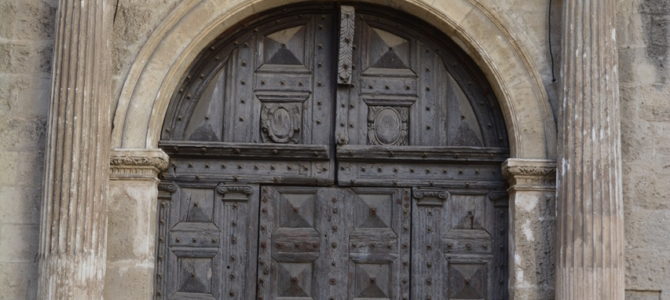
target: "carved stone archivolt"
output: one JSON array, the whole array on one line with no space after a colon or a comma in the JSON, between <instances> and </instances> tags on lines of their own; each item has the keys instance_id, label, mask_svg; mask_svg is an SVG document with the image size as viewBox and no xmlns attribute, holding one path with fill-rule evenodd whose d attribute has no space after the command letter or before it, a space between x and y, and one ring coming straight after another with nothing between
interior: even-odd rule
<instances>
[{"instance_id":1,"label":"carved stone archivolt","mask_svg":"<svg viewBox=\"0 0 670 300\"><path fill-rule=\"evenodd\" d=\"M110 162L111 170L110 180L134 179L157 180L157 175L160 171L167 170L169 158L162 150L158 149L149 150L145 149L131 150L125 149L112 151Z\"/></svg>"}]
</instances>

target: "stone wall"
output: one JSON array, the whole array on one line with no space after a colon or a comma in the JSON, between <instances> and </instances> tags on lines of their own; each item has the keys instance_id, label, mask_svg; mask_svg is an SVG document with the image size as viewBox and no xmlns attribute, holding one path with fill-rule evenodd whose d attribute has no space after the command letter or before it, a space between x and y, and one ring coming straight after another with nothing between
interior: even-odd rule
<instances>
[{"instance_id":1,"label":"stone wall","mask_svg":"<svg viewBox=\"0 0 670 300\"><path fill-rule=\"evenodd\" d=\"M623 124L624 191L626 218L627 295L632 299L670 300L670 292L670 215L670 66L670 3L666 0L620 0L618 30L620 50L620 71ZM46 135L45 123L49 104L51 60L57 0L0 0L0 295L0 299L35 299L36 259L39 226L44 143ZM117 5L114 28L114 83L113 96L117 97L131 64L150 34L181 0L113 0ZM556 107L556 84L552 82L550 58L548 54L547 15L548 1L506 0L480 0L482 4L502 15L515 36L528 51L546 86L552 105ZM555 51L559 44L560 0L554 0L554 24L552 29Z\"/></svg>"},{"instance_id":2,"label":"stone wall","mask_svg":"<svg viewBox=\"0 0 670 300\"><path fill-rule=\"evenodd\" d=\"M0 0L0 261L0 299L35 299L37 265L36 259L39 229L42 175L46 134L46 123L49 104L54 24L57 0Z\"/></svg>"},{"instance_id":3,"label":"stone wall","mask_svg":"<svg viewBox=\"0 0 670 300\"><path fill-rule=\"evenodd\" d=\"M670 300L670 205L670 65L670 2L666 0L621 1L618 25L622 122L623 182L625 204L626 270L627 297L631 299Z\"/></svg>"}]
</instances>

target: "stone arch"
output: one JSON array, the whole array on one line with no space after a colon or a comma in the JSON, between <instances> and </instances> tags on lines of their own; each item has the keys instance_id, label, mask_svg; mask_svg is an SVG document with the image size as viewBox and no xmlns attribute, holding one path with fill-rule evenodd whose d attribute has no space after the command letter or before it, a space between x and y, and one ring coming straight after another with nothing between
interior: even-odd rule
<instances>
[{"instance_id":1,"label":"stone arch","mask_svg":"<svg viewBox=\"0 0 670 300\"><path fill-rule=\"evenodd\" d=\"M363 2L389 6L416 16L428 22L449 36L469 54L484 72L495 91L504 116L509 136L512 158L541 159L555 158L556 123L539 75L521 44L497 15L474 0L460 0L443 3L439 1L432 4L425 0L363 0ZM265 10L301 1L293 0L218 1L191 0L180 3L151 36L136 58L123 85L114 116L114 128L112 134L112 147L118 149L156 149L167 107L182 75L202 49L216 37L240 21Z\"/></svg>"}]
</instances>

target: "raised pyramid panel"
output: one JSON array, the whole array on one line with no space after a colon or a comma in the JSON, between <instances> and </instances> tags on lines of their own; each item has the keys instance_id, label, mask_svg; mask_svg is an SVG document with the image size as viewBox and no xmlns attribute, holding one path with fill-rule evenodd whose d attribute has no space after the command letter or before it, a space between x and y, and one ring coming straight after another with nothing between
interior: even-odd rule
<instances>
[{"instance_id":1,"label":"raised pyramid panel","mask_svg":"<svg viewBox=\"0 0 670 300\"><path fill-rule=\"evenodd\" d=\"M450 229L467 230L475 230L487 232L490 235L492 227L489 214L492 213L492 209L490 201L483 195L452 195L451 201L448 202L448 206L450 217Z\"/></svg>"},{"instance_id":2,"label":"raised pyramid panel","mask_svg":"<svg viewBox=\"0 0 670 300\"><path fill-rule=\"evenodd\" d=\"M359 194L355 199L356 204L355 207L355 224L357 228L392 228L393 204L391 195L381 194Z\"/></svg>"},{"instance_id":3,"label":"raised pyramid panel","mask_svg":"<svg viewBox=\"0 0 670 300\"><path fill-rule=\"evenodd\" d=\"M180 197L183 215L181 216L182 221L189 222L213 222L214 208L214 196L212 190L204 189L194 189L184 188L181 192L181 197Z\"/></svg>"},{"instance_id":4,"label":"raised pyramid panel","mask_svg":"<svg viewBox=\"0 0 670 300\"><path fill-rule=\"evenodd\" d=\"M311 263L280 263L278 266L278 275L277 286L279 293L277 294L281 297L297 297L311 299L312 265Z\"/></svg>"},{"instance_id":5,"label":"raised pyramid panel","mask_svg":"<svg viewBox=\"0 0 670 300\"><path fill-rule=\"evenodd\" d=\"M306 27L303 25L288 28L268 34L263 39L263 60L264 64L281 65L303 65L305 57L305 37Z\"/></svg>"},{"instance_id":6,"label":"raised pyramid panel","mask_svg":"<svg viewBox=\"0 0 670 300\"><path fill-rule=\"evenodd\" d=\"M281 194L279 208L280 210L279 215L280 221L279 223L280 227L297 228L314 228L315 210L315 196L312 194L293 194L285 193Z\"/></svg>"},{"instance_id":7,"label":"raised pyramid panel","mask_svg":"<svg viewBox=\"0 0 670 300\"><path fill-rule=\"evenodd\" d=\"M367 55L368 61L368 67L376 68L399 69L410 69L410 42L406 39L381 29L372 27L368 27L368 51Z\"/></svg>"},{"instance_id":8,"label":"raised pyramid panel","mask_svg":"<svg viewBox=\"0 0 670 300\"><path fill-rule=\"evenodd\" d=\"M211 294L212 262L212 258L197 258L185 257L178 259L179 269L178 275L179 289L180 292L195 293L200 293Z\"/></svg>"},{"instance_id":9,"label":"raised pyramid panel","mask_svg":"<svg viewBox=\"0 0 670 300\"><path fill-rule=\"evenodd\" d=\"M485 299L487 294L487 263L450 263L448 271L449 277L448 289L450 299Z\"/></svg>"},{"instance_id":10,"label":"raised pyramid panel","mask_svg":"<svg viewBox=\"0 0 670 300\"><path fill-rule=\"evenodd\" d=\"M357 263L355 266L355 290L354 294L356 299L390 299L391 297L392 278L391 273L391 264L379 264Z\"/></svg>"}]
</instances>

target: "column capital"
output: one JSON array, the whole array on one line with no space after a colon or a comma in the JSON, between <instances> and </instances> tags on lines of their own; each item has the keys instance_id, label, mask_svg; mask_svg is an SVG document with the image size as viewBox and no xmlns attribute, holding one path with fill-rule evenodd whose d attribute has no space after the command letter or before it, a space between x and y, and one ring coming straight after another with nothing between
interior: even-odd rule
<instances>
[{"instance_id":1,"label":"column capital","mask_svg":"<svg viewBox=\"0 0 670 300\"><path fill-rule=\"evenodd\" d=\"M162 149L116 149L112 150L110 162L111 170L110 180L125 180L129 179L136 180L147 180L158 181L157 175L168 167L169 157Z\"/></svg>"},{"instance_id":2,"label":"column capital","mask_svg":"<svg viewBox=\"0 0 670 300\"><path fill-rule=\"evenodd\" d=\"M510 186L509 191L552 191L556 189L555 185L556 171L556 164L554 160L538 159L526 159L510 158L505 161L502 166L503 176L507 179Z\"/></svg>"}]
</instances>

